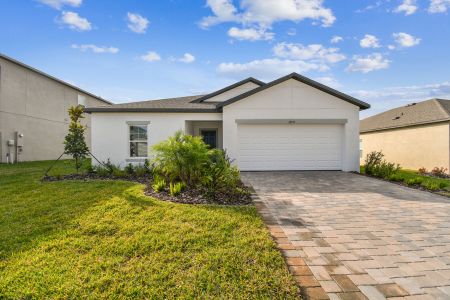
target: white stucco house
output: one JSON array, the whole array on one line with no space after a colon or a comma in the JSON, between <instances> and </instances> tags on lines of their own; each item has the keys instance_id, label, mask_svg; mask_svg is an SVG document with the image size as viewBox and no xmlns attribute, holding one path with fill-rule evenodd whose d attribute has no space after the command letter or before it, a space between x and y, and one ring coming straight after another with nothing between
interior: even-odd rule
<instances>
[{"instance_id":1,"label":"white stucco house","mask_svg":"<svg viewBox=\"0 0 450 300\"><path fill-rule=\"evenodd\" d=\"M202 136L210 146L224 149L242 171L259 170L330 170L359 171L359 111L370 107L370 105L298 74L294 73L268 83L251 78L242 81L207 95L155 100L87 108L86 112L91 113L91 142L93 154L102 161L109 159L116 164L141 163L151 155L151 146L166 139L179 129L189 134Z\"/></svg>"}]
</instances>

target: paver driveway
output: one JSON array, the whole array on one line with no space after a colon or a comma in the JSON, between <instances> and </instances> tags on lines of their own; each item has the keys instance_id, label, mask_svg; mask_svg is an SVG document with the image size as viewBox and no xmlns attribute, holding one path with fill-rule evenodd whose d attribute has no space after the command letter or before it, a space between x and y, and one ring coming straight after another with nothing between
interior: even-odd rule
<instances>
[{"instance_id":1,"label":"paver driveway","mask_svg":"<svg viewBox=\"0 0 450 300\"><path fill-rule=\"evenodd\" d=\"M242 172L243 181L253 186L257 194L256 204L258 208L284 255L291 271L310 298L353 299L382 299L393 297L400 299L450 299L450 200L440 196L408 188L355 174L340 172Z\"/></svg>"}]
</instances>

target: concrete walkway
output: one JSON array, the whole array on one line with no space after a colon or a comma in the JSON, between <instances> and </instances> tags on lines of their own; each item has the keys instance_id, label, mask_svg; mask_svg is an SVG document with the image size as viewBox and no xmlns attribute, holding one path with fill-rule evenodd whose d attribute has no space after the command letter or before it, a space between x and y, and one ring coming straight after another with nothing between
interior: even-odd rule
<instances>
[{"instance_id":1,"label":"concrete walkway","mask_svg":"<svg viewBox=\"0 0 450 300\"><path fill-rule=\"evenodd\" d=\"M243 172L243 181L253 186L257 194L256 205L286 259L288 266L308 299L450 299L450 199L355 174L340 172Z\"/></svg>"}]
</instances>

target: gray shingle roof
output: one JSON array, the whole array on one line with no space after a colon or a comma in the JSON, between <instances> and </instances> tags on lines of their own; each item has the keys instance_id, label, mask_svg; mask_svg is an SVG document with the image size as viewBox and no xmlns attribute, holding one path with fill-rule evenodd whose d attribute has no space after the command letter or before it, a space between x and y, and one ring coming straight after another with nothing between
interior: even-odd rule
<instances>
[{"instance_id":1,"label":"gray shingle roof","mask_svg":"<svg viewBox=\"0 0 450 300\"><path fill-rule=\"evenodd\" d=\"M204 96L203 95L193 96L163 99L144 101L116 104L108 106L104 106L88 108L85 109L86 112L217 112L216 104L212 103L198 103L192 102Z\"/></svg>"},{"instance_id":2,"label":"gray shingle roof","mask_svg":"<svg viewBox=\"0 0 450 300\"><path fill-rule=\"evenodd\" d=\"M409 105L396 108L361 120L360 125L360 133L370 132L394 128L406 127L411 126L446 121L450 121L450 100L438 99L433 99L421 102L409 104Z\"/></svg>"}]
</instances>

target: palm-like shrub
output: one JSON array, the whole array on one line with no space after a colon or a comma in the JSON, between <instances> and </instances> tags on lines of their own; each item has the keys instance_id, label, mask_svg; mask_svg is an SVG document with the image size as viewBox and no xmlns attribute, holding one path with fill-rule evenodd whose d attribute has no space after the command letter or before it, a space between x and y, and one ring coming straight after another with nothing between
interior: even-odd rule
<instances>
[{"instance_id":1,"label":"palm-like shrub","mask_svg":"<svg viewBox=\"0 0 450 300\"><path fill-rule=\"evenodd\" d=\"M205 172L205 168L209 161L209 151L208 147L201 138L185 134L179 130L175 135L162 142L153 146L153 152L155 156L153 160L154 172L163 176L170 182L176 182L180 181L189 186L194 186L201 183Z\"/></svg>"},{"instance_id":2,"label":"palm-like shrub","mask_svg":"<svg viewBox=\"0 0 450 300\"><path fill-rule=\"evenodd\" d=\"M214 149L210 151L209 159L209 163L206 167L205 175L203 181L204 186L206 187L208 196L215 198L217 193L226 191L231 189L235 189L238 185L240 181L240 177L238 168L231 165L231 162L224 150Z\"/></svg>"}]
</instances>

